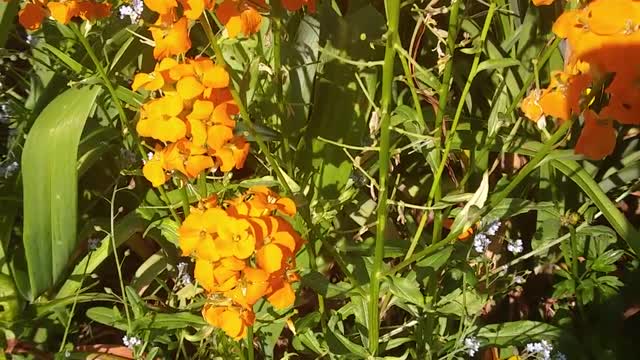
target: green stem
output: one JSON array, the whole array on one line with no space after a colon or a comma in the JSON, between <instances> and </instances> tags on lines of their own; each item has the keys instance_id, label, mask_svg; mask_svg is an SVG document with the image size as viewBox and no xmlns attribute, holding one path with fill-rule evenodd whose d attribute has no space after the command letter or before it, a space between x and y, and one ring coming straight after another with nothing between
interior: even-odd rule
<instances>
[{"instance_id":1,"label":"green stem","mask_svg":"<svg viewBox=\"0 0 640 360\"><path fill-rule=\"evenodd\" d=\"M247 351L247 359L250 360L254 360L254 350L253 341L254 335L253 326L249 326L247 330L247 337L246 341Z\"/></svg>"},{"instance_id":2,"label":"green stem","mask_svg":"<svg viewBox=\"0 0 640 360\"><path fill-rule=\"evenodd\" d=\"M254 138L259 148L266 158L275 173L281 184L287 194L292 194L292 191L278 164L259 134L256 130L254 125L251 120L247 110L237 90L232 85L228 88L234 100L240 111L240 115L249 132ZM208 38L216 56L216 63L228 70L229 69L224 58L220 47L218 43L218 39L211 27L208 17L204 13L200 22Z\"/></svg>"},{"instance_id":3,"label":"green stem","mask_svg":"<svg viewBox=\"0 0 640 360\"><path fill-rule=\"evenodd\" d=\"M380 190L378 195L377 214L377 222L374 259L373 264L373 272L370 276L369 319L369 352L373 357L377 354L379 342L379 296L380 284L384 254L385 228L387 217L387 202L388 194L387 183L389 172L390 150L390 107L392 96L392 89L396 51L395 47L399 22L400 0L389 0L385 2L387 17L386 45L382 79L381 112L379 165L379 184Z\"/></svg>"},{"instance_id":4,"label":"green stem","mask_svg":"<svg viewBox=\"0 0 640 360\"><path fill-rule=\"evenodd\" d=\"M91 260L92 250L90 250L89 256L88 256L78 289L76 292L70 313L65 329L62 341L61 340L60 346L58 352L62 353L66 344L66 341L73 317L77 303L79 295L82 290L82 286L87 272L88 266Z\"/></svg>"},{"instance_id":5,"label":"green stem","mask_svg":"<svg viewBox=\"0 0 640 360\"><path fill-rule=\"evenodd\" d=\"M181 196L182 200L182 206L185 219L190 213L190 204L188 196L187 188L186 183L187 185L187 179L183 179L181 188L180 189Z\"/></svg>"},{"instance_id":6,"label":"green stem","mask_svg":"<svg viewBox=\"0 0 640 360\"><path fill-rule=\"evenodd\" d=\"M207 183L206 172L205 173L204 171L199 174L198 183L200 195L202 199L204 199L208 197Z\"/></svg>"},{"instance_id":7,"label":"green stem","mask_svg":"<svg viewBox=\"0 0 640 360\"><path fill-rule=\"evenodd\" d=\"M157 188L163 198L163 199L174 219L178 224L179 225L181 225L181 220L179 216L177 214L168 196L168 195L162 186L162 185Z\"/></svg>"},{"instance_id":8,"label":"green stem","mask_svg":"<svg viewBox=\"0 0 640 360\"><path fill-rule=\"evenodd\" d=\"M135 131L131 131L124 109L115 89L103 66L85 37L80 31L76 25L72 24L70 27L77 37L79 41L83 46L94 64L95 68L111 96L113 103L117 110L124 132L131 134L137 148L142 158L146 158L146 154Z\"/></svg>"},{"instance_id":9,"label":"green stem","mask_svg":"<svg viewBox=\"0 0 640 360\"><path fill-rule=\"evenodd\" d=\"M486 39L496 7L496 3L492 2L488 10L485 20L480 39L480 47L475 54L470 72L462 92L451 127L451 128L447 134L445 148L442 156L442 160L439 165L437 173L434 176L434 181L428 197L427 206L431 206L433 202L439 187L440 180L446 164L446 160L451 150L455 133L457 129L458 123L465 105L465 100L470 90L471 85L476 75L482 53L481 49Z\"/></svg>"},{"instance_id":10,"label":"green stem","mask_svg":"<svg viewBox=\"0 0 640 360\"><path fill-rule=\"evenodd\" d=\"M120 265L119 257L117 251L117 246L115 238L115 228L114 223L116 214L114 213L115 201L115 196L119 190L116 185L112 194L110 206L110 236L109 236L111 240L113 253L121 290L123 303L124 305L127 322L127 333L132 330L130 313L129 310L127 297L123 279L122 272Z\"/></svg>"},{"instance_id":11,"label":"green stem","mask_svg":"<svg viewBox=\"0 0 640 360\"><path fill-rule=\"evenodd\" d=\"M490 203L491 207L494 207L507 197L522 181L527 176L531 173L556 145L556 143L562 139L570 128L573 122L569 120L564 122L561 126L543 145L539 152L521 169L513 180L501 191L490 198Z\"/></svg>"},{"instance_id":12,"label":"green stem","mask_svg":"<svg viewBox=\"0 0 640 360\"><path fill-rule=\"evenodd\" d=\"M409 87L413 102L416 113L421 124L427 126L422 111L420 100L418 96L410 69L407 59L403 56L399 56L405 75L406 80ZM427 134L429 131L427 127Z\"/></svg>"}]
</instances>

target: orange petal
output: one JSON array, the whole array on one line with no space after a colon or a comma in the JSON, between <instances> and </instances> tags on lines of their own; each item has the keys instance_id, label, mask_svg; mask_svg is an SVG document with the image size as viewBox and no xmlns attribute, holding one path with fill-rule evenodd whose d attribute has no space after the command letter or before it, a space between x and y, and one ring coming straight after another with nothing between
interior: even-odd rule
<instances>
[{"instance_id":1,"label":"orange petal","mask_svg":"<svg viewBox=\"0 0 640 360\"><path fill-rule=\"evenodd\" d=\"M222 313L226 310L224 307L218 307L210 305L205 305L202 311L204 319L211 325L216 327L220 327L220 322Z\"/></svg>"},{"instance_id":2,"label":"orange petal","mask_svg":"<svg viewBox=\"0 0 640 360\"><path fill-rule=\"evenodd\" d=\"M230 81L230 78L228 73L223 67L218 65L214 65L209 69L205 72L202 80L204 86L212 88L224 88L228 86Z\"/></svg>"},{"instance_id":3,"label":"orange petal","mask_svg":"<svg viewBox=\"0 0 640 360\"><path fill-rule=\"evenodd\" d=\"M214 242L210 234L206 233L201 235L195 251L197 258L200 259L212 262L218 261L220 258L219 252L218 252Z\"/></svg>"},{"instance_id":4,"label":"orange petal","mask_svg":"<svg viewBox=\"0 0 640 360\"><path fill-rule=\"evenodd\" d=\"M255 250L256 241L254 235L250 235L236 242L236 247L234 252L234 256L235 256L239 259L245 259L251 256Z\"/></svg>"},{"instance_id":5,"label":"orange petal","mask_svg":"<svg viewBox=\"0 0 640 360\"><path fill-rule=\"evenodd\" d=\"M144 177L151 182L153 187L158 187L165 183L167 179L167 177L160 161L156 160L151 160L146 162L142 169Z\"/></svg>"},{"instance_id":6,"label":"orange petal","mask_svg":"<svg viewBox=\"0 0 640 360\"><path fill-rule=\"evenodd\" d=\"M226 126L220 125L215 125L210 127L209 127L207 135L207 145L212 149L217 150L221 148L229 141L233 138L233 134L232 129Z\"/></svg>"},{"instance_id":7,"label":"orange petal","mask_svg":"<svg viewBox=\"0 0 640 360\"><path fill-rule=\"evenodd\" d=\"M267 299L276 309L284 309L289 307L293 305L295 301L295 293L292 287L288 282L284 282L282 287L273 292Z\"/></svg>"},{"instance_id":8,"label":"orange petal","mask_svg":"<svg viewBox=\"0 0 640 360\"><path fill-rule=\"evenodd\" d=\"M267 244L257 251L256 259L258 266L262 269L269 273L275 272L281 269L283 257L283 253L281 249L278 245L272 244Z\"/></svg>"},{"instance_id":9,"label":"orange petal","mask_svg":"<svg viewBox=\"0 0 640 360\"><path fill-rule=\"evenodd\" d=\"M177 83L176 88L178 93L182 98L186 100L190 100L200 95L204 91L204 87L194 76L182 77Z\"/></svg>"},{"instance_id":10,"label":"orange petal","mask_svg":"<svg viewBox=\"0 0 640 360\"><path fill-rule=\"evenodd\" d=\"M240 312L234 309L230 308L221 314L220 323L223 330L231 337L235 339L241 336L243 332L244 324Z\"/></svg>"},{"instance_id":11,"label":"orange petal","mask_svg":"<svg viewBox=\"0 0 640 360\"><path fill-rule=\"evenodd\" d=\"M43 20L46 16L46 11L42 6L31 3L27 3L24 8L20 10L19 15L19 23L25 28L29 30L34 30L39 29L41 25Z\"/></svg>"},{"instance_id":12,"label":"orange petal","mask_svg":"<svg viewBox=\"0 0 640 360\"><path fill-rule=\"evenodd\" d=\"M212 263L208 261L200 259L197 259L195 264L194 275L195 278L198 282L205 290L209 292L213 290L215 286L214 277L214 267Z\"/></svg>"},{"instance_id":13,"label":"orange petal","mask_svg":"<svg viewBox=\"0 0 640 360\"><path fill-rule=\"evenodd\" d=\"M131 87L133 91L137 91L140 87L144 87L146 90L153 91L161 89L164 85L164 80L161 76L157 76L153 73L148 74L146 73L139 73L135 75L134 80Z\"/></svg>"},{"instance_id":14,"label":"orange petal","mask_svg":"<svg viewBox=\"0 0 640 360\"><path fill-rule=\"evenodd\" d=\"M294 216L296 214L296 210L297 210L295 202L292 199L284 197L286 198L282 198L278 199L276 203L279 205L279 210L280 210L284 213L290 216Z\"/></svg>"},{"instance_id":15,"label":"orange petal","mask_svg":"<svg viewBox=\"0 0 640 360\"><path fill-rule=\"evenodd\" d=\"M177 7L177 3L176 0L143 0L146 6L153 11L162 15L170 13L173 9Z\"/></svg>"},{"instance_id":16,"label":"orange petal","mask_svg":"<svg viewBox=\"0 0 640 360\"><path fill-rule=\"evenodd\" d=\"M153 135L154 138L166 142L175 142L185 137L186 135L186 124L180 119L176 117L172 117L167 120L162 122L162 125L155 128Z\"/></svg>"},{"instance_id":17,"label":"orange petal","mask_svg":"<svg viewBox=\"0 0 640 360\"><path fill-rule=\"evenodd\" d=\"M213 167L215 165L212 158L206 155L198 155L194 156L190 156L187 160L185 164L187 175L192 178L197 177L201 172Z\"/></svg>"},{"instance_id":18,"label":"orange petal","mask_svg":"<svg viewBox=\"0 0 640 360\"><path fill-rule=\"evenodd\" d=\"M616 142L616 133L610 120L606 120L598 119L596 114L590 110L584 112L585 123L575 148L575 152L584 155L588 158L594 160L600 160L613 152Z\"/></svg>"},{"instance_id":19,"label":"orange petal","mask_svg":"<svg viewBox=\"0 0 640 360\"><path fill-rule=\"evenodd\" d=\"M66 25L70 22L71 18L77 15L77 3L74 1L66 3L56 2L50 2L46 4L50 12L52 17L57 21L61 23Z\"/></svg>"}]
</instances>

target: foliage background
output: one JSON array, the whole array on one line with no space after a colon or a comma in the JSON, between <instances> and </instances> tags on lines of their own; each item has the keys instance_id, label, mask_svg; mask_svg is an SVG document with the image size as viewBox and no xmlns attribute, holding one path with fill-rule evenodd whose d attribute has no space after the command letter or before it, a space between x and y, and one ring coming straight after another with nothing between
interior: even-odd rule
<instances>
[{"instance_id":1,"label":"foliage background","mask_svg":"<svg viewBox=\"0 0 640 360\"><path fill-rule=\"evenodd\" d=\"M302 278L295 307L282 313L258 303L255 338L245 344L233 342L204 322L199 313L204 300L195 285L179 286L177 230L169 208L181 215L182 197L178 180L166 186L166 199L141 177L142 156L132 151L132 132L143 96L128 89L134 73L153 69L152 49L140 40L149 36L146 28L114 16L94 24L45 22L41 30L27 35L16 23L18 2L0 3L0 45L4 150L3 169L18 161L19 171L5 172L0 184L1 284L5 349L16 359L68 353L74 358L120 345L122 335L136 335L144 342L134 355L195 358L255 356L259 358L466 358L465 338L479 338L485 356L504 358L521 353L525 344L545 339L570 358L612 359L635 355L638 295L636 250L640 249L637 190L640 161L636 129L620 131L615 153L601 161L589 161L573 152L581 119L561 125L548 121L544 130L522 117L517 108L521 99L536 83L547 84L550 72L563 66L563 46L549 31L564 4L537 8L523 0L402 2L397 29L388 31L393 2L319 1L317 13L289 13L275 5L256 36L245 39L223 39L220 43L234 83L257 131L248 140L264 139L279 168L272 167L255 145L244 169L225 176L209 175L208 191L226 195L258 183L290 191L300 210L293 223L309 243L297 258ZM494 219L503 223L485 255L474 252L472 238L460 242L457 235L480 220L475 232L482 232ZM195 54L214 55L204 31L197 26L190 30ZM505 247L514 240L523 239L524 252L513 256ZM123 301L133 312L131 328L124 316ZM103 239L95 251L88 250L89 239ZM118 104L124 108L128 125L118 119ZM187 186L188 199L195 204L197 190Z\"/></svg>"}]
</instances>

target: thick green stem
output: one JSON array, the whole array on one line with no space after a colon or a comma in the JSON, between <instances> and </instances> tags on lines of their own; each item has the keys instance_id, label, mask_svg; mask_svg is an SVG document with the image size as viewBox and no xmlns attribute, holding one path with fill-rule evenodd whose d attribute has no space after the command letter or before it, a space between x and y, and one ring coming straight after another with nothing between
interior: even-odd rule
<instances>
[{"instance_id":1,"label":"thick green stem","mask_svg":"<svg viewBox=\"0 0 640 360\"><path fill-rule=\"evenodd\" d=\"M273 157L268 148L256 130L254 125L251 120L248 112L238 92L233 86L229 86L230 92L234 100L240 111L240 115L251 136L253 136L261 151L265 156L269 164L275 173L282 186L287 194L292 194L292 191L288 183L276 161ZM228 68L220 47L218 43L218 39L211 27L208 17L204 13L200 22L207 36L216 56L216 63L228 70Z\"/></svg>"},{"instance_id":2,"label":"thick green stem","mask_svg":"<svg viewBox=\"0 0 640 360\"><path fill-rule=\"evenodd\" d=\"M247 351L247 359L250 360L254 360L254 350L253 341L254 335L253 326L249 326L247 330L247 337L246 341Z\"/></svg>"},{"instance_id":3,"label":"thick green stem","mask_svg":"<svg viewBox=\"0 0 640 360\"><path fill-rule=\"evenodd\" d=\"M387 183L389 172L390 150L390 107L392 96L392 87L394 71L394 62L396 55L395 45L397 40L400 8L400 0L389 0L385 2L387 17L386 45L382 79L381 112L379 167L379 185L380 191L378 195L376 239L375 244L375 252L373 266L373 272L370 276L369 319L369 350L371 355L375 356L378 350L379 338L379 307L378 303L384 253L385 229L387 218L387 202L388 194Z\"/></svg>"}]
</instances>

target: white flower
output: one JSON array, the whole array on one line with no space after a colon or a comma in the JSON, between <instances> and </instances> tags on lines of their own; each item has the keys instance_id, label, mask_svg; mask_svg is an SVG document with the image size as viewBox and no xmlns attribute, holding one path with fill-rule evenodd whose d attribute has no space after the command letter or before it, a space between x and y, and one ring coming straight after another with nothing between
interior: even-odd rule
<instances>
[{"instance_id":1,"label":"white flower","mask_svg":"<svg viewBox=\"0 0 640 360\"><path fill-rule=\"evenodd\" d=\"M494 220L496 221L491 222L488 227L485 231L484 233L489 236L493 236L497 234L498 230L500 229L501 223L499 220Z\"/></svg>"},{"instance_id":2,"label":"white flower","mask_svg":"<svg viewBox=\"0 0 640 360\"><path fill-rule=\"evenodd\" d=\"M122 19L127 16L130 18L130 22L133 24L137 23L141 16L144 9L144 5L143 0L132 0L131 5L127 5L119 7L120 18Z\"/></svg>"},{"instance_id":3,"label":"white flower","mask_svg":"<svg viewBox=\"0 0 640 360\"><path fill-rule=\"evenodd\" d=\"M554 356L554 360L567 360L567 358L563 353L557 352Z\"/></svg>"},{"instance_id":4,"label":"white flower","mask_svg":"<svg viewBox=\"0 0 640 360\"><path fill-rule=\"evenodd\" d=\"M15 174L15 172L19 169L19 165L18 162L14 161L13 162L5 166L0 166L0 173L5 179L10 177Z\"/></svg>"},{"instance_id":5,"label":"white flower","mask_svg":"<svg viewBox=\"0 0 640 360\"><path fill-rule=\"evenodd\" d=\"M523 250L523 243L521 239L518 239L510 243L507 245L507 250L516 255L522 252Z\"/></svg>"},{"instance_id":6,"label":"white flower","mask_svg":"<svg viewBox=\"0 0 640 360\"><path fill-rule=\"evenodd\" d=\"M478 233L478 234L474 236L474 238L473 245L476 252L480 253L484 253L487 249L491 242L491 240L483 233Z\"/></svg>"},{"instance_id":7,"label":"white flower","mask_svg":"<svg viewBox=\"0 0 640 360\"><path fill-rule=\"evenodd\" d=\"M542 342L531 343L527 344L525 350L531 355L537 355L543 360L551 360L551 353L553 349L552 345L545 340L540 341Z\"/></svg>"},{"instance_id":8,"label":"white flower","mask_svg":"<svg viewBox=\"0 0 640 360\"><path fill-rule=\"evenodd\" d=\"M514 279L514 283L519 284L523 284L527 281L523 278L525 277L519 276L515 276Z\"/></svg>"},{"instance_id":9,"label":"white flower","mask_svg":"<svg viewBox=\"0 0 640 360\"><path fill-rule=\"evenodd\" d=\"M180 280L183 286L184 286L188 285L192 283L192 280L189 274L183 274Z\"/></svg>"},{"instance_id":10,"label":"white flower","mask_svg":"<svg viewBox=\"0 0 640 360\"><path fill-rule=\"evenodd\" d=\"M125 335L123 338L123 344L130 349L132 349L136 346L138 346L142 344L142 341L138 338L134 336L129 337Z\"/></svg>"},{"instance_id":11,"label":"white flower","mask_svg":"<svg viewBox=\"0 0 640 360\"><path fill-rule=\"evenodd\" d=\"M474 356L479 349L480 347L480 342L474 337L467 337L469 338L465 338L464 343L467 353L470 356Z\"/></svg>"},{"instance_id":12,"label":"white flower","mask_svg":"<svg viewBox=\"0 0 640 360\"><path fill-rule=\"evenodd\" d=\"M182 273L187 269L188 265L186 262L181 262L177 264L177 268L180 274L181 273Z\"/></svg>"}]
</instances>

